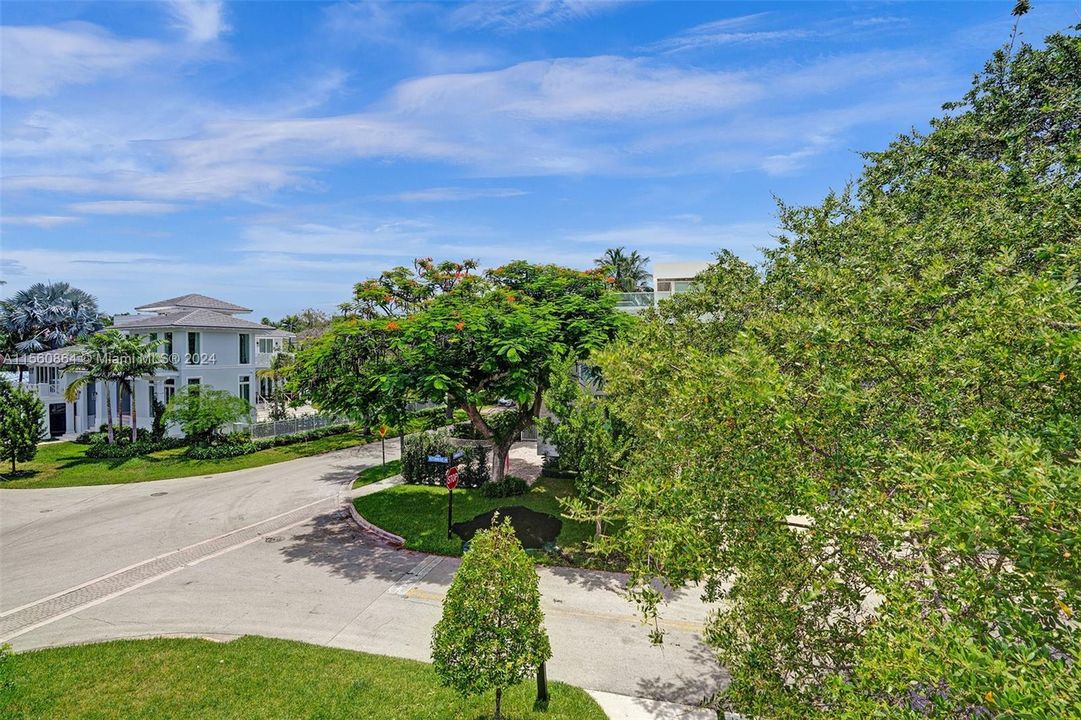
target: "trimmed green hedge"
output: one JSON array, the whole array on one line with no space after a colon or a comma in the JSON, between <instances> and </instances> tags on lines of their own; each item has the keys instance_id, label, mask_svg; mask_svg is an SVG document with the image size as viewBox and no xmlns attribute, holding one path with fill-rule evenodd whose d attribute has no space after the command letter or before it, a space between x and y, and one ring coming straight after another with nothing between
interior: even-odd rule
<instances>
[{"instance_id":1,"label":"trimmed green hedge","mask_svg":"<svg viewBox=\"0 0 1081 720\"><path fill-rule=\"evenodd\" d=\"M509 497L523 495L528 491L529 487L526 481L515 476L508 475L500 482L488 482L481 486L480 490L483 495L488 498L492 498Z\"/></svg>"},{"instance_id":2,"label":"trimmed green hedge","mask_svg":"<svg viewBox=\"0 0 1081 720\"><path fill-rule=\"evenodd\" d=\"M260 451L266 449L314 440L348 432L352 429L352 425L341 425L318 428L301 432L251 440L246 442L228 442L210 445L203 444L193 445L185 452L185 457L197 460L214 460L235 457Z\"/></svg>"},{"instance_id":3,"label":"trimmed green hedge","mask_svg":"<svg viewBox=\"0 0 1081 720\"><path fill-rule=\"evenodd\" d=\"M456 462L460 465L459 486L465 488L476 488L486 483L489 479L487 449L483 447L469 446L458 446L452 443L450 434L444 429L413 434L406 437L402 458L402 474L407 483L425 485L444 485L448 464L427 462L428 455L441 455L449 457L456 452L462 452L463 456Z\"/></svg>"}]
</instances>

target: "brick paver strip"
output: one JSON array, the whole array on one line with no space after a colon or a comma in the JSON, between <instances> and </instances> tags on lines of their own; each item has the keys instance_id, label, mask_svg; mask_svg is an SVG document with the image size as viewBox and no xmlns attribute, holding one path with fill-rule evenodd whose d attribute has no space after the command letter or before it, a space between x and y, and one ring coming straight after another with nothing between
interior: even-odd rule
<instances>
[{"instance_id":1,"label":"brick paver strip","mask_svg":"<svg viewBox=\"0 0 1081 720\"><path fill-rule=\"evenodd\" d=\"M328 498L232 532L144 562L121 571L7 613L0 617L0 641L6 641L35 626L122 591L178 570L199 560L233 548L259 537L308 519L319 513L324 505L333 507L336 501Z\"/></svg>"}]
</instances>

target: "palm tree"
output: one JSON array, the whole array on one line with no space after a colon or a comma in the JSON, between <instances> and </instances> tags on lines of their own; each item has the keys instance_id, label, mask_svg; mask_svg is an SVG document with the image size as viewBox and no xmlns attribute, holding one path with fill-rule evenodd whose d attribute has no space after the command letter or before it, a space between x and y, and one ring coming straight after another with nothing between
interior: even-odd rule
<instances>
[{"instance_id":1,"label":"palm tree","mask_svg":"<svg viewBox=\"0 0 1081 720\"><path fill-rule=\"evenodd\" d=\"M110 445L115 442L113 424L111 396L109 389L109 381L119 382L122 370L122 357L125 350L126 339L118 330L110 330L90 336L85 342L80 358L66 367L65 371L78 371L83 373L69 384L65 391L65 401L75 402L84 386L101 381L105 382L105 397L107 421L107 435Z\"/></svg>"},{"instance_id":2,"label":"palm tree","mask_svg":"<svg viewBox=\"0 0 1081 720\"><path fill-rule=\"evenodd\" d=\"M38 352L55 349L70 344L78 338L95 333L104 326L94 296L63 282L51 283L37 283L15 293L11 298L0 302L0 331L10 336L16 350L21 353Z\"/></svg>"},{"instance_id":3,"label":"palm tree","mask_svg":"<svg viewBox=\"0 0 1081 720\"><path fill-rule=\"evenodd\" d=\"M636 251L632 251L629 255L625 253L625 248L622 246L617 248L608 248L601 257L594 260L596 266L606 272L616 290L623 292L650 291L647 281L650 277L645 267L650 258L642 256Z\"/></svg>"},{"instance_id":4,"label":"palm tree","mask_svg":"<svg viewBox=\"0 0 1081 720\"><path fill-rule=\"evenodd\" d=\"M139 378L154 375L158 370L169 369L176 370L175 365L160 350L160 342L134 335L122 338L121 345L123 351L120 356L119 381L120 386L126 388L131 398L131 434L132 442L137 442L137 401L135 394L134 381Z\"/></svg>"}]
</instances>

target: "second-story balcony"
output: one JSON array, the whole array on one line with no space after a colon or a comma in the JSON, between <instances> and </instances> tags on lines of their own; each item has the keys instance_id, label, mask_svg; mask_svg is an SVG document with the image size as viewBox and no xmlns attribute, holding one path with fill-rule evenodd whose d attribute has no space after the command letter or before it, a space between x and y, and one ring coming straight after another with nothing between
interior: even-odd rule
<instances>
[{"instance_id":1,"label":"second-story balcony","mask_svg":"<svg viewBox=\"0 0 1081 720\"><path fill-rule=\"evenodd\" d=\"M617 294L618 297L616 306L619 310L633 314L641 313L644 309L654 306L654 292L622 292Z\"/></svg>"}]
</instances>

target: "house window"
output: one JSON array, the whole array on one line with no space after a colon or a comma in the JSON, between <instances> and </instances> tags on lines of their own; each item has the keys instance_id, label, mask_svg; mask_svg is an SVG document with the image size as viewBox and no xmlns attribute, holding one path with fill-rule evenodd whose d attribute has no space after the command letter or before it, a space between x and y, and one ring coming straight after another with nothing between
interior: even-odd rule
<instances>
[{"instance_id":1,"label":"house window","mask_svg":"<svg viewBox=\"0 0 1081 720\"><path fill-rule=\"evenodd\" d=\"M131 410L131 393L126 385L119 384L117 387L118 402L119 412L122 414L130 414Z\"/></svg>"},{"instance_id":2,"label":"house window","mask_svg":"<svg viewBox=\"0 0 1081 720\"><path fill-rule=\"evenodd\" d=\"M201 333L196 332L187 332L188 348L188 364L200 364Z\"/></svg>"},{"instance_id":3,"label":"house window","mask_svg":"<svg viewBox=\"0 0 1081 720\"><path fill-rule=\"evenodd\" d=\"M166 332L163 334L164 340L164 353L171 356L173 353L173 332Z\"/></svg>"},{"instance_id":4,"label":"house window","mask_svg":"<svg viewBox=\"0 0 1081 720\"><path fill-rule=\"evenodd\" d=\"M36 383L40 384L53 383L59 378L60 373L58 368L54 367L35 367L35 377Z\"/></svg>"},{"instance_id":5,"label":"house window","mask_svg":"<svg viewBox=\"0 0 1081 720\"><path fill-rule=\"evenodd\" d=\"M250 376L246 375L239 376L239 396L250 404L251 402L251 389Z\"/></svg>"},{"instance_id":6,"label":"house window","mask_svg":"<svg viewBox=\"0 0 1081 720\"><path fill-rule=\"evenodd\" d=\"M199 386L201 383L201 378L190 378L186 381L188 386Z\"/></svg>"},{"instance_id":7,"label":"house window","mask_svg":"<svg viewBox=\"0 0 1081 720\"><path fill-rule=\"evenodd\" d=\"M97 385L95 381L87 385L85 398L86 406L86 417L96 417L97 389Z\"/></svg>"},{"instance_id":8,"label":"house window","mask_svg":"<svg viewBox=\"0 0 1081 720\"><path fill-rule=\"evenodd\" d=\"M175 392L175 380L170 378L164 381L164 385L165 401L167 404L171 399Z\"/></svg>"},{"instance_id":9,"label":"house window","mask_svg":"<svg viewBox=\"0 0 1081 720\"><path fill-rule=\"evenodd\" d=\"M251 347L250 342L251 336L242 332L239 336L239 360L240 364L248 364L251 362L250 351Z\"/></svg>"},{"instance_id":10,"label":"house window","mask_svg":"<svg viewBox=\"0 0 1081 720\"><path fill-rule=\"evenodd\" d=\"M157 391L156 384L152 381L148 383L149 408L150 408L152 412L157 401Z\"/></svg>"},{"instance_id":11,"label":"house window","mask_svg":"<svg viewBox=\"0 0 1081 720\"><path fill-rule=\"evenodd\" d=\"M154 349L159 349L158 340L158 333L149 333L147 337L148 337L149 342Z\"/></svg>"},{"instance_id":12,"label":"house window","mask_svg":"<svg viewBox=\"0 0 1081 720\"><path fill-rule=\"evenodd\" d=\"M261 353L269 353L273 352L274 346L274 340L271 338L258 338L258 351Z\"/></svg>"}]
</instances>

